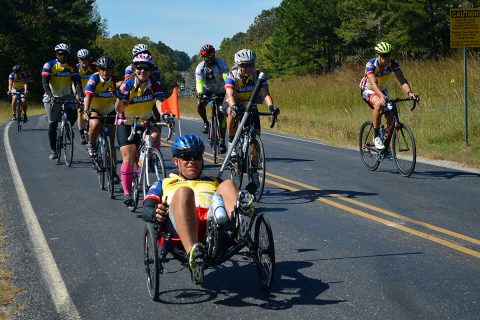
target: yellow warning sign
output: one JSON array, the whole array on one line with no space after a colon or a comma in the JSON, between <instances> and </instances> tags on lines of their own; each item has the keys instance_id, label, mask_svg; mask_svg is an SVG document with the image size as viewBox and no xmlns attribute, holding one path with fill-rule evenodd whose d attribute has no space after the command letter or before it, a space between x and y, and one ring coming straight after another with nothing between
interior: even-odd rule
<instances>
[{"instance_id":1,"label":"yellow warning sign","mask_svg":"<svg viewBox=\"0 0 480 320\"><path fill-rule=\"evenodd\" d=\"M451 48L467 48L480 47L480 8L459 8L459 9L450 9L450 44Z\"/></svg>"}]
</instances>

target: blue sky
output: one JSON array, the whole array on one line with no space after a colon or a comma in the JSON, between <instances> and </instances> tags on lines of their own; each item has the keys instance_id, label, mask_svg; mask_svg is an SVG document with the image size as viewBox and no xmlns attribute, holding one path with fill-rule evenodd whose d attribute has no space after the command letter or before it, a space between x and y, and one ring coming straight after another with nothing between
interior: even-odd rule
<instances>
[{"instance_id":1,"label":"blue sky","mask_svg":"<svg viewBox=\"0 0 480 320\"><path fill-rule=\"evenodd\" d=\"M224 37L231 37L238 32L245 32L253 22L255 17L263 10L278 6L282 0L245 0L239 1L219 0L215 1L207 0L202 1L188 0L146 0L142 1L136 0L96 0L101 17L108 19L108 30L110 36L121 33L126 33L141 37L147 36L154 42L161 41L175 50L184 51L191 56L198 53L200 47L207 42L218 48Z\"/></svg>"}]
</instances>

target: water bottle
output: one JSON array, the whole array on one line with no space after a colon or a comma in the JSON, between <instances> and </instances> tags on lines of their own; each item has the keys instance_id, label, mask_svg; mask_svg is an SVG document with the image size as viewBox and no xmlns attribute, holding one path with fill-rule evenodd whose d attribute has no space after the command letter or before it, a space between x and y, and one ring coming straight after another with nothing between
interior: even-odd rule
<instances>
[{"instance_id":1,"label":"water bottle","mask_svg":"<svg viewBox=\"0 0 480 320\"><path fill-rule=\"evenodd\" d=\"M219 226L223 225L229 220L228 215L225 208L224 202L222 197L219 193L215 192L212 198L212 201L211 206L207 214L207 218L209 218L213 217L215 222Z\"/></svg>"}]
</instances>

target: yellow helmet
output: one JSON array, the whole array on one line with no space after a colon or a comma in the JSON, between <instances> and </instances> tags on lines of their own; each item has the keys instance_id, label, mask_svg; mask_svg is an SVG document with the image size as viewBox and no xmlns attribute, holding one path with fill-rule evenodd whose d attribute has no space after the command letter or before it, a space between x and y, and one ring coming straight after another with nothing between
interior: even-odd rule
<instances>
[{"instance_id":1,"label":"yellow helmet","mask_svg":"<svg viewBox=\"0 0 480 320\"><path fill-rule=\"evenodd\" d=\"M376 54L387 54L391 53L392 49L392 47L389 43L385 42L381 42L377 44L374 49Z\"/></svg>"}]
</instances>

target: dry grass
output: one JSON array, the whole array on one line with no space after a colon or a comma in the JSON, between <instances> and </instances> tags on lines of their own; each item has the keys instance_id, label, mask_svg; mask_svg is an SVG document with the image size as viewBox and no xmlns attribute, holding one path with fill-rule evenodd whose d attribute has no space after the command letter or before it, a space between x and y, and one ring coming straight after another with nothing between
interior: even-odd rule
<instances>
[{"instance_id":1,"label":"dry grass","mask_svg":"<svg viewBox=\"0 0 480 320\"><path fill-rule=\"evenodd\" d=\"M469 139L469 146L465 146L464 135L463 66L463 57L421 61L399 61L404 73L414 89L421 97L421 103L413 113L409 111L406 104L400 105L400 119L410 126L416 139L418 155L425 158L453 161L480 169L480 94L480 57L476 55L469 58L469 91L468 95ZM344 66L332 74L319 76L291 77L271 80L269 86L274 101L282 110L276 131L318 139L328 144L340 146L356 147L359 128L363 121L370 118L370 110L360 97L360 90L358 85L363 73L363 66ZM180 102L182 115L197 116L194 98L183 98ZM388 86L392 97L405 96L394 79ZM267 128L267 123L263 123L263 128Z\"/></svg>"}]
</instances>

